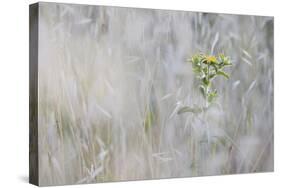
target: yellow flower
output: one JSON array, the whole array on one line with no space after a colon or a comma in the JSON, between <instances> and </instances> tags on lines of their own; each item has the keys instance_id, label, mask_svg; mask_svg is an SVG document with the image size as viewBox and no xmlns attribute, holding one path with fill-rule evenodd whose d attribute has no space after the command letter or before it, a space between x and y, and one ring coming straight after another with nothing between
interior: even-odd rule
<instances>
[{"instance_id":1,"label":"yellow flower","mask_svg":"<svg viewBox=\"0 0 281 188\"><path fill-rule=\"evenodd\" d=\"M216 62L217 60L215 56L208 56L206 57L207 63Z\"/></svg>"}]
</instances>

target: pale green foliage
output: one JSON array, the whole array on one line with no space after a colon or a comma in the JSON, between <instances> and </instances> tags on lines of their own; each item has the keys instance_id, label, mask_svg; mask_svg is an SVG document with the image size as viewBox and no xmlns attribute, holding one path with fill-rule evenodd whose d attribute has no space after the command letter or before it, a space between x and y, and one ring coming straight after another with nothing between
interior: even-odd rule
<instances>
[{"instance_id":1,"label":"pale green foliage","mask_svg":"<svg viewBox=\"0 0 281 188\"><path fill-rule=\"evenodd\" d=\"M214 79L218 76L222 76L227 79L229 79L229 74L224 71L224 68L233 64L230 62L230 58L222 54L215 56L200 54L196 54L188 61L192 63L193 71L196 76L200 82L198 86L202 95L206 101L206 105L205 107L200 109L196 108L196 109L189 107L186 106L182 108L178 111L178 115L179 114L186 112L198 113L202 112L207 109L209 105L213 103L218 96L218 93L214 86L214 82L213 84Z\"/></svg>"},{"instance_id":2,"label":"pale green foliage","mask_svg":"<svg viewBox=\"0 0 281 188\"><path fill-rule=\"evenodd\" d=\"M221 54L216 57L217 56L209 56L201 54L196 54L191 58L190 62L192 63L193 71L197 77L200 81L200 83L199 87L202 94L207 101L208 103L212 103L214 100L218 95L217 91L214 87L213 81L216 77L220 75L227 79L229 79L229 75L223 69L227 66L231 66L232 64L229 58Z\"/></svg>"}]
</instances>

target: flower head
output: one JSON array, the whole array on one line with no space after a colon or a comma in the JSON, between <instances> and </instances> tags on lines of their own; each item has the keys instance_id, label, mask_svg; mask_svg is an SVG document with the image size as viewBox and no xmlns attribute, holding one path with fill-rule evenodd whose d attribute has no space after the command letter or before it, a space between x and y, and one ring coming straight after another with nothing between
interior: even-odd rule
<instances>
[{"instance_id":1,"label":"flower head","mask_svg":"<svg viewBox=\"0 0 281 188\"><path fill-rule=\"evenodd\" d=\"M216 57L214 56L208 56L206 57L207 63L213 63L217 61Z\"/></svg>"}]
</instances>

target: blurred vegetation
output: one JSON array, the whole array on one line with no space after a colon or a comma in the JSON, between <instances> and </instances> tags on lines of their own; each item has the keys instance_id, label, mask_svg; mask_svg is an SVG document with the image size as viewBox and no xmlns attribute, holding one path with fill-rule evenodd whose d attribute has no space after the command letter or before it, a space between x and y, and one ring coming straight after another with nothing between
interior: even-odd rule
<instances>
[{"instance_id":1,"label":"blurred vegetation","mask_svg":"<svg viewBox=\"0 0 281 188\"><path fill-rule=\"evenodd\" d=\"M52 185L165 178L273 171L273 17L218 14L125 8L44 3L40 3L38 86L39 177L41 185ZM186 63L187 56L191 59Z\"/></svg>"}]
</instances>

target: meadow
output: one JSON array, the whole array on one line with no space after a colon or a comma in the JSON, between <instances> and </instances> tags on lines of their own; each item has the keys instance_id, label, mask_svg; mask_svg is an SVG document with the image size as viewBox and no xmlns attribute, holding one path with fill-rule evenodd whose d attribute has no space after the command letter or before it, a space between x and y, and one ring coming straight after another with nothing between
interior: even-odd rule
<instances>
[{"instance_id":1,"label":"meadow","mask_svg":"<svg viewBox=\"0 0 281 188\"><path fill-rule=\"evenodd\" d=\"M39 185L55 185L168 178L261 172L273 171L273 53L273 17L237 15L129 8L40 3L39 16L38 110L39 156ZM205 100L200 93L197 77L189 60L197 53L212 55L225 54L230 60L233 66L224 68L230 79L219 77L213 81L219 95L210 109L203 112L192 112L178 113L181 108L187 106L195 108L205 105Z\"/></svg>"}]
</instances>

